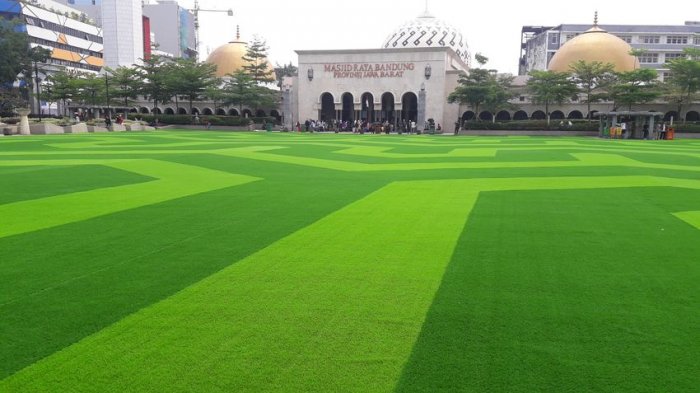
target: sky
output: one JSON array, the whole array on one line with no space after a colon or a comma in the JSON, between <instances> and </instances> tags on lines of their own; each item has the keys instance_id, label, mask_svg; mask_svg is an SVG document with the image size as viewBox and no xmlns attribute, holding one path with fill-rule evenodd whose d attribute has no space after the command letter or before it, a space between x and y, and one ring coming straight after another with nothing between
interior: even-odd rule
<instances>
[{"instance_id":1,"label":"sky","mask_svg":"<svg viewBox=\"0 0 700 393\"><path fill-rule=\"evenodd\" d=\"M200 39L203 58L211 51L235 38L236 26L240 26L242 40L250 41L255 35L265 40L269 48L268 53L272 64L297 64L296 50L347 49L380 48L387 37L402 24L419 16L426 8L426 0L348 0L344 1L324 0L200 0L200 10L234 10L232 18L224 13L200 11ZM428 9L434 16L447 22L462 32L468 42L471 54L481 53L490 59L487 67L503 72L517 74L521 28L525 25L592 24L595 10L599 12L599 24L628 24L681 25L688 21L700 21L700 1L668 0L661 2L649 2L606 0L593 0L577 2L543 0L477 1L453 0L428 0ZM194 0L177 0L182 7L194 8Z\"/></svg>"}]
</instances>

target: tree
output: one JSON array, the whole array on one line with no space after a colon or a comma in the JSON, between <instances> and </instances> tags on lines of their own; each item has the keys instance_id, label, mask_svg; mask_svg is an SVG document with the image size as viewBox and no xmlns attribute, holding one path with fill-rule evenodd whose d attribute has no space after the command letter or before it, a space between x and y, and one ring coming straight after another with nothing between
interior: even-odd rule
<instances>
[{"instance_id":1,"label":"tree","mask_svg":"<svg viewBox=\"0 0 700 393\"><path fill-rule=\"evenodd\" d=\"M586 95L585 103L587 104L587 110L589 123L592 120L591 115L591 103L603 100L607 96L605 91L609 86L609 80L608 76L614 72L614 65L610 63L603 63L598 61L588 62L580 60L571 65L570 68L573 74L573 81L578 87L580 92Z\"/></svg>"},{"instance_id":2,"label":"tree","mask_svg":"<svg viewBox=\"0 0 700 393\"><path fill-rule=\"evenodd\" d=\"M491 84L486 100L483 104L483 108L492 112L492 122L495 123L497 114L500 110L511 109L516 107L509 101L516 95L512 89L512 82L514 78L512 75L496 75Z\"/></svg>"},{"instance_id":3,"label":"tree","mask_svg":"<svg viewBox=\"0 0 700 393\"><path fill-rule=\"evenodd\" d=\"M671 75L670 79L665 84L666 98L669 102L677 104L677 113L685 120L683 113L683 106L693 101L700 87L700 54L700 50L693 48L685 48L686 57L673 60L668 65Z\"/></svg>"},{"instance_id":4,"label":"tree","mask_svg":"<svg viewBox=\"0 0 700 393\"><path fill-rule=\"evenodd\" d=\"M609 92L610 97L613 101L615 110L619 106L625 106L631 112L633 105L646 103L652 101L660 96L662 92L657 80L657 72L653 69L637 69L632 71L616 73L616 77L617 81L610 87Z\"/></svg>"},{"instance_id":5,"label":"tree","mask_svg":"<svg viewBox=\"0 0 700 393\"><path fill-rule=\"evenodd\" d=\"M77 95L78 86L78 82L74 73L69 73L65 71L61 71L54 73L47 78L48 83L47 88L47 96L50 101L61 101L63 104L63 111L64 116L67 116L68 100L70 100Z\"/></svg>"},{"instance_id":6,"label":"tree","mask_svg":"<svg viewBox=\"0 0 700 393\"><path fill-rule=\"evenodd\" d=\"M281 67L278 63L274 70L278 88L282 89L282 85L284 77L292 77L298 75L298 68L291 63L288 64Z\"/></svg>"},{"instance_id":7,"label":"tree","mask_svg":"<svg viewBox=\"0 0 700 393\"><path fill-rule=\"evenodd\" d=\"M19 20L9 20L0 18L0 53L3 53L0 57L0 86L6 87L10 86L16 81L19 74L26 69L26 65L29 61L28 56L28 52L29 44L28 35L17 30L19 25Z\"/></svg>"},{"instance_id":8,"label":"tree","mask_svg":"<svg viewBox=\"0 0 700 393\"><path fill-rule=\"evenodd\" d=\"M478 119L479 110L481 105L487 101L491 92L493 81L493 75L487 70L483 68L475 68L470 70L468 74L461 74L458 81L459 85L448 96L448 102L464 104L471 106L474 110ZM489 59L478 53L475 56L476 61L483 67Z\"/></svg>"},{"instance_id":9,"label":"tree","mask_svg":"<svg viewBox=\"0 0 700 393\"><path fill-rule=\"evenodd\" d=\"M174 63L173 72L170 79L176 82L173 87L174 95L180 95L188 99L191 114L193 109L193 101L203 98L207 89L217 86L222 82L215 76L216 70L216 66L209 63L198 63L192 59L179 59Z\"/></svg>"},{"instance_id":10,"label":"tree","mask_svg":"<svg viewBox=\"0 0 700 393\"><path fill-rule=\"evenodd\" d=\"M27 84L27 85L32 86L36 93L37 103L37 112L39 116L39 121L41 121L42 114L41 109L41 80L39 76L40 69L43 72L40 68L40 64L45 64L51 55L51 51L45 48L38 46L29 48L25 65L24 63L22 73ZM34 78L31 77L33 73Z\"/></svg>"},{"instance_id":11,"label":"tree","mask_svg":"<svg viewBox=\"0 0 700 393\"><path fill-rule=\"evenodd\" d=\"M172 92L168 87L168 74L164 59L159 56L151 56L150 59L142 59L143 64L137 67L143 82L141 86L141 94L153 101L153 108L158 107L158 102L165 103L169 101L172 96Z\"/></svg>"},{"instance_id":12,"label":"tree","mask_svg":"<svg viewBox=\"0 0 700 393\"><path fill-rule=\"evenodd\" d=\"M254 37L253 41L248 46L246 54L242 58L247 64L242 67L256 84L265 83L270 83L275 82L275 78L267 59L267 49L266 42L258 37Z\"/></svg>"},{"instance_id":13,"label":"tree","mask_svg":"<svg viewBox=\"0 0 700 393\"><path fill-rule=\"evenodd\" d=\"M254 99L256 85L252 78L243 70L239 70L230 75L229 73L230 78L226 83L224 87L225 95L223 101L225 105L238 106L239 108L239 113L242 113L243 104L250 104Z\"/></svg>"},{"instance_id":14,"label":"tree","mask_svg":"<svg viewBox=\"0 0 700 393\"><path fill-rule=\"evenodd\" d=\"M545 111L547 119L547 126L550 126L550 104L562 104L572 98L578 90L575 84L570 78L570 74L565 72L541 71L530 71L530 78L527 83L527 89L535 103L545 105Z\"/></svg>"},{"instance_id":15,"label":"tree","mask_svg":"<svg viewBox=\"0 0 700 393\"><path fill-rule=\"evenodd\" d=\"M110 79L110 85L112 88L110 95L118 100L125 110L130 107L132 100L136 99L141 89L141 75L137 69L128 67L119 67L115 69L106 68L106 71Z\"/></svg>"},{"instance_id":16,"label":"tree","mask_svg":"<svg viewBox=\"0 0 700 393\"><path fill-rule=\"evenodd\" d=\"M90 73L83 73L80 78L76 79L77 85L77 98L84 104L90 108L90 114L93 119L95 116L95 108L97 108L99 104L105 102L105 86L102 79L98 75Z\"/></svg>"}]
</instances>

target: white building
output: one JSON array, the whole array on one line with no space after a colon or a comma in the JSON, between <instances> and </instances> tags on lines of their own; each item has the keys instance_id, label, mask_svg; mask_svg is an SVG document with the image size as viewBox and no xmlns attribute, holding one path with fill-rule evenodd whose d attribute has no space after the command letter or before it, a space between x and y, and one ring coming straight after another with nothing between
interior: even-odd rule
<instances>
[{"instance_id":1,"label":"white building","mask_svg":"<svg viewBox=\"0 0 700 393\"><path fill-rule=\"evenodd\" d=\"M423 129L426 122L432 119L435 124L447 125L456 122L460 118L459 105L447 103L447 96L457 87L459 74L468 71L470 58L467 43L460 32L426 12L422 15L401 26L388 37L380 49L332 50L312 50L298 51L299 77L295 86L286 95L293 104L283 107L283 111L292 111L283 115L288 128L295 119L302 123L308 119L330 121L348 121L389 122L397 126L415 121L419 129Z\"/></svg>"},{"instance_id":2,"label":"white building","mask_svg":"<svg viewBox=\"0 0 700 393\"><path fill-rule=\"evenodd\" d=\"M105 65L112 68L123 66L129 66L139 63L144 56L143 23L142 5L140 0L103 0L101 10L104 41L104 55Z\"/></svg>"}]
</instances>

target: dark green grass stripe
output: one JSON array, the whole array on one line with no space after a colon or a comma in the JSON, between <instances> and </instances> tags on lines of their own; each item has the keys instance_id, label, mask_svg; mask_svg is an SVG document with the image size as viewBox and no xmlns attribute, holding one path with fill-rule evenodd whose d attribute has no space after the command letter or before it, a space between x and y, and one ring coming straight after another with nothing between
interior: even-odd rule
<instances>
[{"instance_id":1,"label":"dark green grass stripe","mask_svg":"<svg viewBox=\"0 0 700 393\"><path fill-rule=\"evenodd\" d=\"M53 391L140 392L208 391L217 392L265 391L359 391L368 392L391 391L414 342L471 206L456 203L466 197L465 193L449 193L442 181L414 183L395 183L331 215L172 297L16 374L0 383L0 388L17 392Z\"/></svg>"},{"instance_id":2,"label":"dark green grass stripe","mask_svg":"<svg viewBox=\"0 0 700 393\"><path fill-rule=\"evenodd\" d=\"M404 370L396 392L482 392L589 391L622 392L694 391L700 384L698 371L700 355L700 300L697 284L700 280L700 266L694 256L700 255L700 231L671 215L680 206L697 205L700 195L697 191L667 188L544 192L539 191L486 193L479 199L434 301L409 363Z\"/></svg>"}]
</instances>

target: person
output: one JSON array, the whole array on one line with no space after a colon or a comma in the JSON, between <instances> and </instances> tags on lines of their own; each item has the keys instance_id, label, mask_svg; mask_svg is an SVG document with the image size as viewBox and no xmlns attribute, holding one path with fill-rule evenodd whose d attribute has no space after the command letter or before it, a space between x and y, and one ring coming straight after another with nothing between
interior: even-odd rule
<instances>
[{"instance_id":1,"label":"person","mask_svg":"<svg viewBox=\"0 0 700 393\"><path fill-rule=\"evenodd\" d=\"M620 126L620 132L619 137L622 139L626 138L626 134L627 126L626 122L622 122Z\"/></svg>"},{"instance_id":2,"label":"person","mask_svg":"<svg viewBox=\"0 0 700 393\"><path fill-rule=\"evenodd\" d=\"M661 130L659 137L659 139L665 140L666 138L666 122L662 123Z\"/></svg>"},{"instance_id":3,"label":"person","mask_svg":"<svg viewBox=\"0 0 700 393\"><path fill-rule=\"evenodd\" d=\"M200 119L197 113L195 113L194 118L194 124L200 124Z\"/></svg>"},{"instance_id":4,"label":"person","mask_svg":"<svg viewBox=\"0 0 700 393\"><path fill-rule=\"evenodd\" d=\"M111 119L109 115L106 115L105 118L105 124L107 128L111 127L112 123Z\"/></svg>"},{"instance_id":5,"label":"person","mask_svg":"<svg viewBox=\"0 0 700 393\"><path fill-rule=\"evenodd\" d=\"M437 131L441 131L442 129L441 125L439 122L437 125Z\"/></svg>"},{"instance_id":6,"label":"person","mask_svg":"<svg viewBox=\"0 0 700 393\"><path fill-rule=\"evenodd\" d=\"M568 129L572 128L573 125L571 121L569 119L567 122L567 128L570 128Z\"/></svg>"},{"instance_id":7,"label":"person","mask_svg":"<svg viewBox=\"0 0 700 393\"><path fill-rule=\"evenodd\" d=\"M206 128L208 131L211 127L211 121L208 119L206 119Z\"/></svg>"},{"instance_id":8,"label":"person","mask_svg":"<svg viewBox=\"0 0 700 393\"><path fill-rule=\"evenodd\" d=\"M120 125L123 123L123 119L121 115L122 114L118 114L117 119L116 117L116 122L119 126Z\"/></svg>"}]
</instances>

